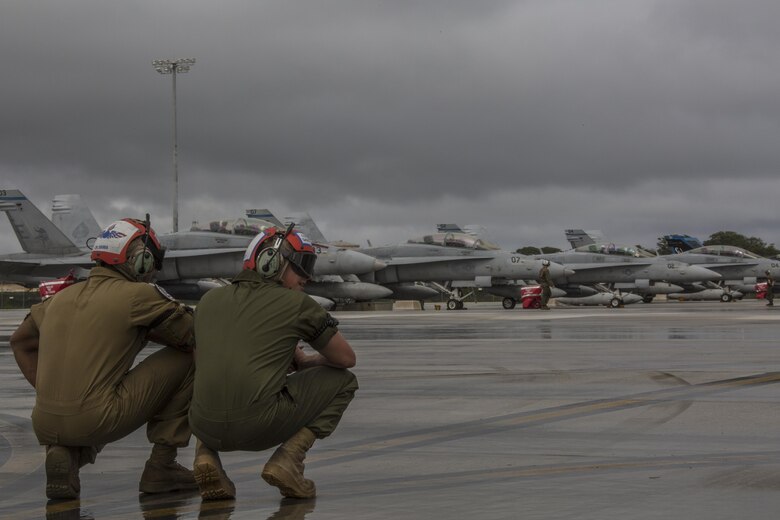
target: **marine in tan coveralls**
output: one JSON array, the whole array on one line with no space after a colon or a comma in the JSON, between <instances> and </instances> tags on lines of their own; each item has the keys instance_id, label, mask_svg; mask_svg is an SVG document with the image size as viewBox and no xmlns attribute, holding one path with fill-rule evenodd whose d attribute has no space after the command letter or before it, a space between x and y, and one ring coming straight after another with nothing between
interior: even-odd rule
<instances>
[{"instance_id":1,"label":"marine in tan coveralls","mask_svg":"<svg viewBox=\"0 0 780 520\"><path fill-rule=\"evenodd\" d=\"M86 281L67 288L41 304L35 305L11 338L11 346L20 369L36 391L36 400L32 415L33 428L40 443L46 446L47 496L52 499L78 497L80 492L79 467L92 462L104 445L122 438L146 423L148 440L154 444L139 484L140 492L156 493L196 487L192 473L175 462L177 448L187 446L191 433L187 419L193 380L193 319L191 309L175 301L153 284L146 283L160 267L164 253L152 231L145 233L149 223L126 219L112 224L96 240L92 256L97 262ZM135 358L149 339L167 346L150 355L131 370Z\"/></svg>"},{"instance_id":2,"label":"marine in tan coveralls","mask_svg":"<svg viewBox=\"0 0 780 520\"><path fill-rule=\"evenodd\" d=\"M257 237L247 250L243 269L230 286L210 290L197 306L195 322L197 368L189 422L197 439L194 471L204 500L235 497L235 488L221 466L218 451L261 451L281 444L266 463L261 475L268 483L279 488L284 497L309 498L316 495L315 484L303 476L305 454L316 439L326 437L333 432L358 387L356 377L347 369L355 365L355 354L337 328L337 321L302 291L316 260L314 249L302 235L272 228ZM297 346L300 339L310 344L318 353L307 355Z\"/></svg>"},{"instance_id":3,"label":"marine in tan coveralls","mask_svg":"<svg viewBox=\"0 0 780 520\"><path fill-rule=\"evenodd\" d=\"M542 291L541 298L541 310L549 310L548 302L551 296L551 289L554 285L550 276L549 267L550 263L549 260L542 260L542 267L539 272L537 280L541 286Z\"/></svg>"}]
</instances>

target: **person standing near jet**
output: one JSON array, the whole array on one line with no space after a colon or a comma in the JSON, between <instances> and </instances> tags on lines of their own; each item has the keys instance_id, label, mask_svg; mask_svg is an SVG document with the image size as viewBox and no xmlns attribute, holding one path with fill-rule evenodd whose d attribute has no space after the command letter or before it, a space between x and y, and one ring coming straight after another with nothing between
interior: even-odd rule
<instances>
[{"instance_id":1,"label":"person standing near jet","mask_svg":"<svg viewBox=\"0 0 780 520\"><path fill-rule=\"evenodd\" d=\"M44 302L34 306L10 339L11 349L24 376L36 390L36 401L32 413L32 425L39 442L46 447L46 494L49 499L76 499L80 492L79 468L88 463L94 463L97 454L105 444L119 440L147 423L147 437L153 447L139 483L140 492L157 493L196 488L193 473L175 462L177 448L187 446L191 434L187 419L194 369L192 351L194 344L192 311L149 282L161 266L164 252L146 217L146 221L127 219L114 222L97 237L91 256L96 263L87 280L70 286ZM135 358L150 339L165 346L133 367Z\"/></svg>"},{"instance_id":2,"label":"person standing near jet","mask_svg":"<svg viewBox=\"0 0 780 520\"><path fill-rule=\"evenodd\" d=\"M765 274L766 276L766 285L767 285L765 298L767 301L767 306L773 306L773 302L774 296L773 290L775 283L772 275L770 270L766 270Z\"/></svg>"},{"instance_id":3,"label":"person standing near jet","mask_svg":"<svg viewBox=\"0 0 780 520\"><path fill-rule=\"evenodd\" d=\"M554 285L551 278L549 270L550 260L542 259L542 267L539 272L537 280L542 289L541 300L541 310L549 310L548 302L551 296L551 289Z\"/></svg>"},{"instance_id":4,"label":"person standing near jet","mask_svg":"<svg viewBox=\"0 0 780 520\"><path fill-rule=\"evenodd\" d=\"M310 498L316 495L315 483L303 476L305 455L315 440L325 438L333 432L358 387L356 377L347 369L355 366L355 353L337 328L338 322L301 290L313 272L316 256L313 245L300 234L292 231L292 224L287 231L269 228L255 238L246 250L242 272L234 278L231 285L209 291L200 302L196 311L195 332L198 345L193 399L189 414L190 423L197 440L193 472L204 500L235 497L235 488L221 466L218 451L261 451L279 445L260 473L265 481L278 488L283 496L293 498ZM318 352L308 355L297 345L301 339Z\"/></svg>"}]
</instances>

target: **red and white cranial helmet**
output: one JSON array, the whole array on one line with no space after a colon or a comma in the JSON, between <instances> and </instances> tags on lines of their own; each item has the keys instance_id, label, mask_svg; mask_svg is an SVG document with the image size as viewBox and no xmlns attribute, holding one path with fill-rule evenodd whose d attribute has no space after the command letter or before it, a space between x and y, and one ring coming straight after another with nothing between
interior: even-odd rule
<instances>
[{"instance_id":1,"label":"red and white cranial helmet","mask_svg":"<svg viewBox=\"0 0 780 520\"><path fill-rule=\"evenodd\" d=\"M313 277L313 269L317 258L316 251L313 245L303 234L293 231L285 236L285 230L280 228L272 227L265 230L254 238L247 248L244 257L243 270L257 270L258 255L265 250L274 247L276 239L284 239L284 243L279 245L279 253L283 259L289 262L298 275L309 278Z\"/></svg>"},{"instance_id":2,"label":"red and white cranial helmet","mask_svg":"<svg viewBox=\"0 0 780 520\"><path fill-rule=\"evenodd\" d=\"M109 265L115 265L124 264L128 259L128 248L133 240L146 234L146 224L142 221L130 218L126 218L112 223L99 234L94 243L91 255L91 259L95 261L99 260ZM165 251L161 245L153 229L149 228L149 235L145 245L154 258L154 263L157 270L161 269Z\"/></svg>"}]
</instances>

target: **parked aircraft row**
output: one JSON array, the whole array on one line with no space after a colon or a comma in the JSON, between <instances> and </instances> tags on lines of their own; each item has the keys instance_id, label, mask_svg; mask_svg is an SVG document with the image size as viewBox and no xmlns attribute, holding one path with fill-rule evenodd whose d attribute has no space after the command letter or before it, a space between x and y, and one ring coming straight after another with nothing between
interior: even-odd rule
<instances>
[{"instance_id":1,"label":"parked aircraft row","mask_svg":"<svg viewBox=\"0 0 780 520\"><path fill-rule=\"evenodd\" d=\"M287 224L290 220L315 243L319 255L314 278L306 288L326 306L334 301L357 301L384 298L425 300L443 293L448 295L448 309L461 308L468 289L478 289L504 297L504 307L513 308L520 298L520 288L534 282L544 260L551 261L550 272L555 285L554 298L581 298L574 303L594 303L618 306L640 300L649 301L657 294L671 295L718 290L730 298L754 285L765 270L780 271L777 261L760 258L747 252L721 247L666 256L653 256L637 248L595 242L601 233L567 229L567 237L578 246L569 251L530 257L501 249L483 236L483 229L462 229L453 224L439 226L439 232L392 246L358 248L354 245L329 243L307 214L279 219L266 209L251 209L242 218L212 222L186 231L159 236L168 253L157 281L181 297L196 297L209 288L223 284L240 270L244 250L255 234L270 226ZM89 247L101 228L78 195L56 196L50 221L18 190L0 190L0 209L6 213L25 253L0 256L0 279L30 284L64 275L71 268L83 277L90 266Z\"/></svg>"},{"instance_id":2,"label":"parked aircraft row","mask_svg":"<svg viewBox=\"0 0 780 520\"><path fill-rule=\"evenodd\" d=\"M686 235L669 235L665 237L679 252L669 255L652 256L645 252L640 254L636 248L617 247L613 244L598 243L604 239L600 232L586 232L582 230L566 230L567 237L572 244L581 244L575 250L586 250L594 254L644 256L685 263L693 267L703 268L716 273L720 276L717 284L713 284L714 280L702 280L690 286L684 286L682 291L673 291L666 294L673 298L695 298L694 294L703 299L716 299L727 301L740 298L742 294L753 291L756 283L765 278L768 270L775 279L780 275L780 260L761 257L751 252L737 247L725 245L703 246L694 238Z\"/></svg>"}]
</instances>

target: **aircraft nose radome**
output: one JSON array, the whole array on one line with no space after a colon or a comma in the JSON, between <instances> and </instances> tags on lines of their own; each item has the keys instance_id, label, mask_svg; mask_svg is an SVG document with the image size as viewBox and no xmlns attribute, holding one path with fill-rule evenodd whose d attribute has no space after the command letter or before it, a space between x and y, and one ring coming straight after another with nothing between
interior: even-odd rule
<instances>
[{"instance_id":1,"label":"aircraft nose radome","mask_svg":"<svg viewBox=\"0 0 780 520\"><path fill-rule=\"evenodd\" d=\"M563 265L556 263L551 263L549 267L550 276L553 278L559 278L567 276L571 276L575 272L570 269L565 268Z\"/></svg>"},{"instance_id":2,"label":"aircraft nose radome","mask_svg":"<svg viewBox=\"0 0 780 520\"><path fill-rule=\"evenodd\" d=\"M709 281L716 281L721 279L722 277L719 273L703 267L697 266L690 266L688 269L690 274L692 274L696 280Z\"/></svg>"}]
</instances>

